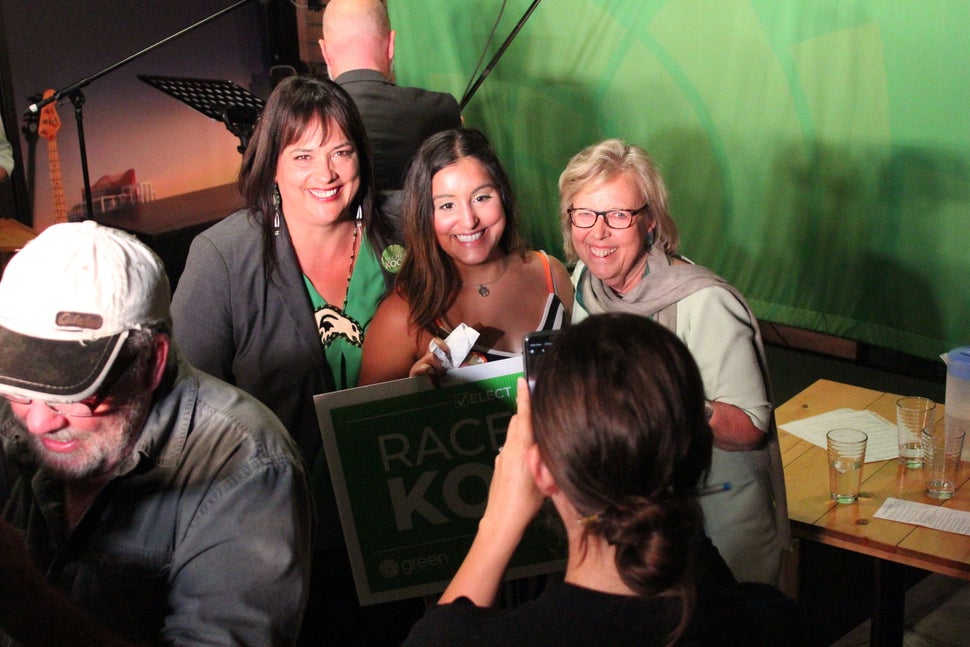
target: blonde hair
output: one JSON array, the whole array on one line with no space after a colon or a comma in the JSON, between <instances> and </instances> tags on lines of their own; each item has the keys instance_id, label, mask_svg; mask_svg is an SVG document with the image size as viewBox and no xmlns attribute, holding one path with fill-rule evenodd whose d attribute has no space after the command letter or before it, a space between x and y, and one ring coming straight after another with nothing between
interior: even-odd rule
<instances>
[{"instance_id":1,"label":"blonde hair","mask_svg":"<svg viewBox=\"0 0 970 647\"><path fill-rule=\"evenodd\" d=\"M560 209L560 221L565 253L569 261L579 260L572 244L571 227L567 210L572 207L575 196L581 191L598 188L623 174L629 174L638 188L647 206L644 212L656 223L653 245L658 246L670 255L676 254L679 243L679 232L669 212L667 189L659 169L653 159L641 148L619 139L608 139L584 149L571 158L559 179ZM636 224L645 239L649 218L641 218Z\"/></svg>"}]
</instances>

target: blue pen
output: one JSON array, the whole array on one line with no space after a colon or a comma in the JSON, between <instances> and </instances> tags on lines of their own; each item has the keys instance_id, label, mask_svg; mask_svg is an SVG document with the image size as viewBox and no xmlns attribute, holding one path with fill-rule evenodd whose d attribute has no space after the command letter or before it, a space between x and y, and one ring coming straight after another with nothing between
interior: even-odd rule
<instances>
[{"instance_id":1,"label":"blue pen","mask_svg":"<svg viewBox=\"0 0 970 647\"><path fill-rule=\"evenodd\" d=\"M712 485L699 489L695 493L696 496L705 496L703 495L713 494L729 490L732 488L732 484L728 482L721 483Z\"/></svg>"}]
</instances>

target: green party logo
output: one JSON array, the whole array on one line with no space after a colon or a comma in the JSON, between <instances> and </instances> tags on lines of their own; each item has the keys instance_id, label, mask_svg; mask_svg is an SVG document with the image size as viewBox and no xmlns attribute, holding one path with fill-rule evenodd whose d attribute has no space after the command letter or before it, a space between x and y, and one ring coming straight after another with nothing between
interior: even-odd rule
<instances>
[{"instance_id":1,"label":"green party logo","mask_svg":"<svg viewBox=\"0 0 970 647\"><path fill-rule=\"evenodd\" d=\"M386 271L392 273L397 273L400 269L404 258L405 250L403 246L398 244L392 244L385 248L381 257L381 264Z\"/></svg>"}]
</instances>

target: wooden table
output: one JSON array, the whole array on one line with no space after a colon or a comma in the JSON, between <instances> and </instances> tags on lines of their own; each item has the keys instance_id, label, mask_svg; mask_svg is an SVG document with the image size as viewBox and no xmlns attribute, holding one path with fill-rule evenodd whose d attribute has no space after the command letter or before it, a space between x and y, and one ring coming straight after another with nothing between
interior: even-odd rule
<instances>
[{"instance_id":1,"label":"wooden table","mask_svg":"<svg viewBox=\"0 0 970 647\"><path fill-rule=\"evenodd\" d=\"M904 565L970 580L970 537L908 524L873 518L875 513L888 497L970 511L970 467L965 461L961 467L956 495L944 503L923 494L923 470L906 468L894 460L866 463L863 470L862 495L857 503L839 505L829 498L826 450L779 429L792 533L796 538L825 544L876 558L876 588L872 622L871 645L902 645L903 615L905 596ZM779 407L775 413L778 425L842 408L869 409L891 421L895 421L895 403L899 396L827 380L819 380ZM943 416L942 407L938 405L937 416Z\"/></svg>"},{"instance_id":2,"label":"wooden table","mask_svg":"<svg viewBox=\"0 0 970 647\"><path fill-rule=\"evenodd\" d=\"M0 218L0 272L2 272L10 258L28 242L38 234L29 227L16 220L5 218Z\"/></svg>"},{"instance_id":3,"label":"wooden table","mask_svg":"<svg viewBox=\"0 0 970 647\"><path fill-rule=\"evenodd\" d=\"M235 184L228 184L129 206L110 213L96 215L93 219L101 224L121 229L133 234L157 253L165 265L173 292L183 270L189 247L195 236L241 207L244 202Z\"/></svg>"}]
</instances>

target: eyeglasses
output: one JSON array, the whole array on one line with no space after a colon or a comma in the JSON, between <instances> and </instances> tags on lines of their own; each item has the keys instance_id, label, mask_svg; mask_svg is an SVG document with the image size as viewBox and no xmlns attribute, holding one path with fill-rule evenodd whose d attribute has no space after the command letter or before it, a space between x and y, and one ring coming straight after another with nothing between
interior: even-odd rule
<instances>
[{"instance_id":1,"label":"eyeglasses","mask_svg":"<svg viewBox=\"0 0 970 647\"><path fill-rule=\"evenodd\" d=\"M597 211L589 209L575 208L566 209L568 216L572 225L581 228L592 228L596 223L598 217L602 216L608 227L614 229L626 229L632 225L635 217L649 207L645 204L636 210L622 209L615 209L604 211Z\"/></svg>"},{"instance_id":2,"label":"eyeglasses","mask_svg":"<svg viewBox=\"0 0 970 647\"><path fill-rule=\"evenodd\" d=\"M122 369L113 376L109 375L97 393L84 400L76 402L55 403L44 401L47 406L58 415L76 417L90 417L109 413L111 409L96 410L107 400L108 394L135 363L138 355L130 355L124 364ZM32 403L33 399L11 394L3 394L4 398L13 403L28 405Z\"/></svg>"}]
</instances>

